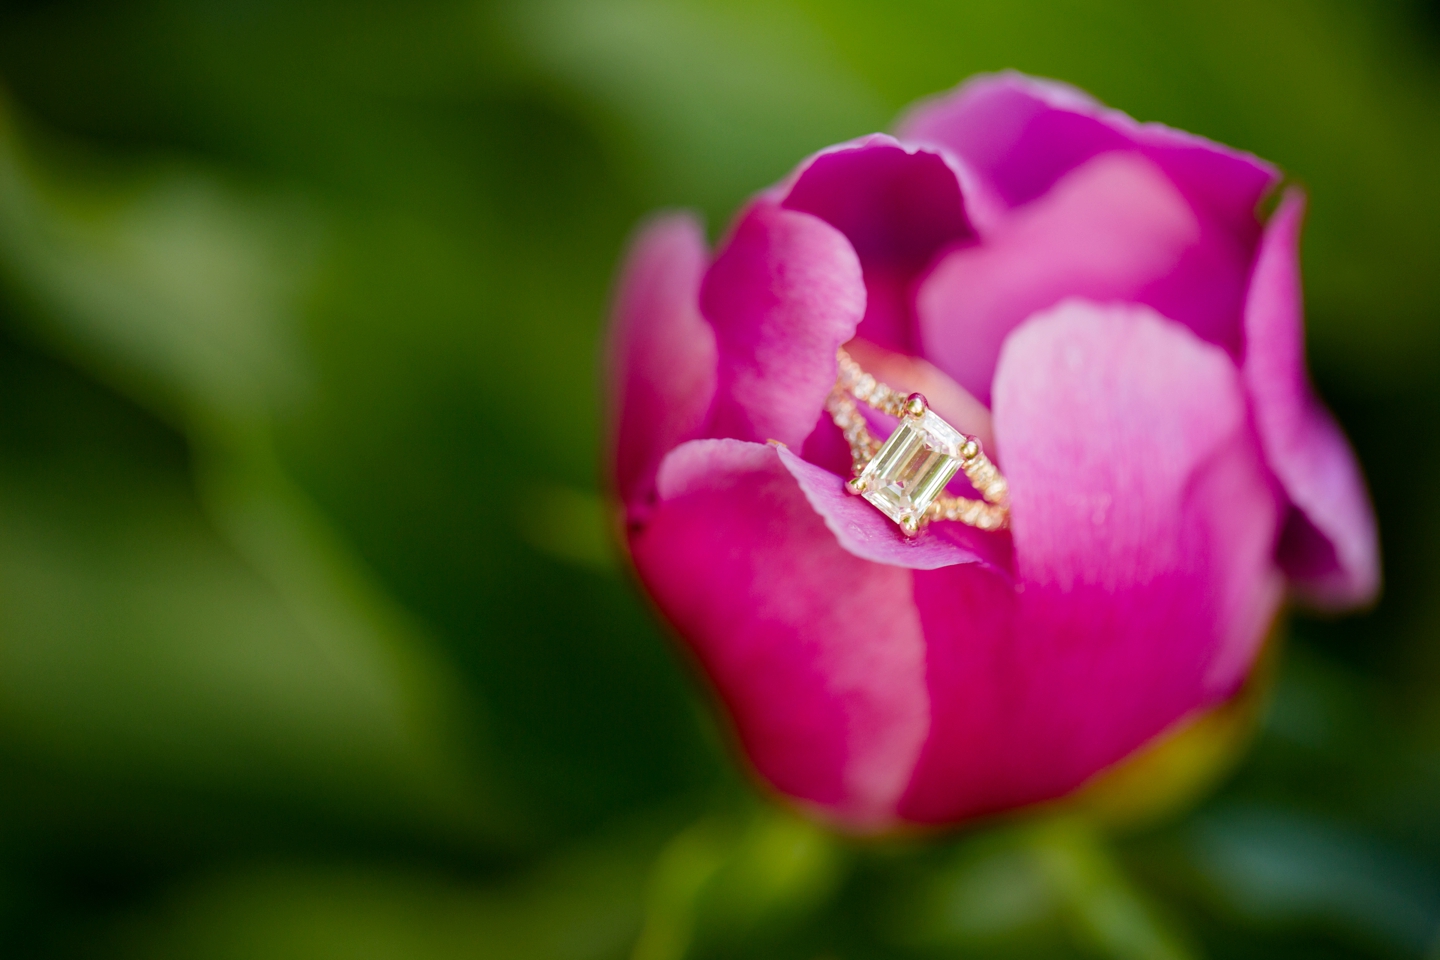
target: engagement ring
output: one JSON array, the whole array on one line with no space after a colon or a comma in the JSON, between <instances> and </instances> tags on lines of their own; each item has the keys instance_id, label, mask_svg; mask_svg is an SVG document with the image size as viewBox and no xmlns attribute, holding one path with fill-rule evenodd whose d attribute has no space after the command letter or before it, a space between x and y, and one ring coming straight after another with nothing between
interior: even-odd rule
<instances>
[{"instance_id":1,"label":"engagement ring","mask_svg":"<svg viewBox=\"0 0 1440 960\"><path fill-rule=\"evenodd\" d=\"M853 477L846 485L848 491L865 499L901 527L906 536L915 536L930 520L954 520L989 532L1006 528L1009 517L1008 483L983 451L978 440L959 432L935 413L920 393L903 395L866 373L842 348L837 351L839 374L825 406L851 448ZM900 421L883 443L873 435L857 401ZM947 493L944 487L961 471L982 499L974 499Z\"/></svg>"}]
</instances>

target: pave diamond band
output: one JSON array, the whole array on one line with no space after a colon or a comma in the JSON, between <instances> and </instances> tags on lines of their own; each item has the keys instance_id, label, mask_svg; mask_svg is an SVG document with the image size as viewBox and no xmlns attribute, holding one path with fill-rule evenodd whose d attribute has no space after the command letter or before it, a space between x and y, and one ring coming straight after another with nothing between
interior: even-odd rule
<instances>
[{"instance_id":1,"label":"pave diamond band","mask_svg":"<svg viewBox=\"0 0 1440 960\"><path fill-rule=\"evenodd\" d=\"M825 406L851 448L853 478L847 483L847 491L863 497L900 526L907 535L915 535L931 520L953 520L990 532L1008 526L1009 504L1007 483L975 438L962 434L929 409L923 395L899 393L868 374L842 348L837 351L839 374ZM859 402L900 421L887 440L881 442L872 434ZM983 499L978 500L946 493L945 485L961 471Z\"/></svg>"}]
</instances>

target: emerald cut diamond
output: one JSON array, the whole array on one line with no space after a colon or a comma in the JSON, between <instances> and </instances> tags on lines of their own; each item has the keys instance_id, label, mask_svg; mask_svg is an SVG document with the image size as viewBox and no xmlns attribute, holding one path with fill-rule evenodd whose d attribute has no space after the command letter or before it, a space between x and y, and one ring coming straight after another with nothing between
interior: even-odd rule
<instances>
[{"instance_id":1,"label":"emerald cut diamond","mask_svg":"<svg viewBox=\"0 0 1440 960\"><path fill-rule=\"evenodd\" d=\"M927 509L961 468L963 461L962 449L969 439L927 409L918 417L902 417L897 426L854 483L865 499L909 533L914 533L924 521Z\"/></svg>"}]
</instances>

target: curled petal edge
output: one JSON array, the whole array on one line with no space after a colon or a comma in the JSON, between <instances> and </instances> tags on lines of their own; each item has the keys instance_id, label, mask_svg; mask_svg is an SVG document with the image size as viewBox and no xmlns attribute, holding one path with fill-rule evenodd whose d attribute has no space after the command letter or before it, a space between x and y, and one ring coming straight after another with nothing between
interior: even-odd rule
<instances>
[{"instance_id":1,"label":"curled petal edge","mask_svg":"<svg viewBox=\"0 0 1440 960\"><path fill-rule=\"evenodd\" d=\"M929 725L924 640L912 595L912 570L864 561L842 549L803 497L774 447L729 439L692 441L671 452L658 473L660 500L647 525L631 531L632 555L654 598L704 666L734 720L737 737L758 773L783 793L824 818L858 832L882 831L895 822L895 805L908 782Z\"/></svg>"},{"instance_id":2,"label":"curled petal edge","mask_svg":"<svg viewBox=\"0 0 1440 960\"><path fill-rule=\"evenodd\" d=\"M1372 602L1380 588L1378 533L1365 482L1347 438L1314 393L1305 368L1298 246L1305 205L1302 191L1289 190L1268 223L1256 261L1245 306L1245 355L1241 370L1266 458L1294 508L1278 551L1297 598L1318 608L1336 610Z\"/></svg>"},{"instance_id":3,"label":"curled petal edge","mask_svg":"<svg viewBox=\"0 0 1440 960\"><path fill-rule=\"evenodd\" d=\"M707 257L703 230L695 217L684 212L657 216L639 229L627 255L617 292L606 352L611 393L608 399L611 461L609 471L620 499L632 516L645 510L660 462L670 449L700 434L715 391L717 355L713 329L699 313L699 288Z\"/></svg>"}]
</instances>

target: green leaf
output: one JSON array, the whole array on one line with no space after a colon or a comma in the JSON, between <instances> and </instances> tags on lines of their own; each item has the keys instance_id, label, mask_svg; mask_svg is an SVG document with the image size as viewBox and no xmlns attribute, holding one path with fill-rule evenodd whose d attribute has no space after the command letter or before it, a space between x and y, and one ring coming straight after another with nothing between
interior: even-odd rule
<instances>
[{"instance_id":1,"label":"green leaf","mask_svg":"<svg viewBox=\"0 0 1440 960\"><path fill-rule=\"evenodd\" d=\"M268 795L323 792L343 805L397 807L405 820L474 840L494 825L494 803L479 791L481 754L473 712L420 628L381 590L277 462L269 442L268 415L304 382L290 330L303 267L276 238L275 223L205 179L163 170L103 195L35 178L10 117L0 117L0 276L29 307L27 332L187 430L199 468L199 500L182 479L111 449L77 446L24 462L12 456L0 463L0 514L4 521L3 706L17 749L72 773ZM73 432L83 412L58 408L53 429Z\"/></svg>"},{"instance_id":2,"label":"green leaf","mask_svg":"<svg viewBox=\"0 0 1440 960\"><path fill-rule=\"evenodd\" d=\"M997 956L1032 956L1058 951L1121 960L1185 960L1194 956L1187 940L1135 885L1091 824L1079 818L1057 817L985 833L959 844L949 863L920 876L896 893L886 916L886 926L897 941L923 947L948 947Z\"/></svg>"},{"instance_id":3,"label":"green leaf","mask_svg":"<svg viewBox=\"0 0 1440 960\"><path fill-rule=\"evenodd\" d=\"M870 87L839 60L824 34L789 4L728 4L642 0L545 0L501 5L492 16L522 74L536 74L563 83L595 110L641 194L650 204L699 205L720 222L727 221L739 200L783 176L800 158L828 144L879 129L890 121L889 113Z\"/></svg>"},{"instance_id":4,"label":"green leaf","mask_svg":"<svg viewBox=\"0 0 1440 960\"><path fill-rule=\"evenodd\" d=\"M623 956L637 933L646 863L655 849L648 830L632 836L606 839L572 849L508 880L479 884L413 870L306 863L259 865L213 874L120 923L79 953L84 956L186 960L441 960L482 957L492 960L611 960Z\"/></svg>"},{"instance_id":5,"label":"green leaf","mask_svg":"<svg viewBox=\"0 0 1440 960\"><path fill-rule=\"evenodd\" d=\"M847 863L834 838L817 823L769 806L756 806L743 817L707 816L675 836L662 851L651 874L644 927L633 954L633 960L678 960L706 950L734 950L754 956L765 941L784 933L825 905L842 881Z\"/></svg>"}]
</instances>

